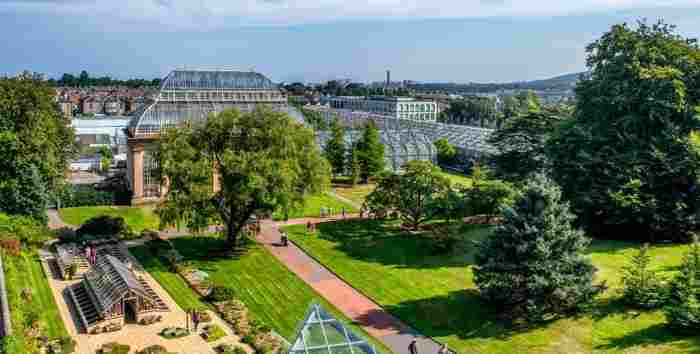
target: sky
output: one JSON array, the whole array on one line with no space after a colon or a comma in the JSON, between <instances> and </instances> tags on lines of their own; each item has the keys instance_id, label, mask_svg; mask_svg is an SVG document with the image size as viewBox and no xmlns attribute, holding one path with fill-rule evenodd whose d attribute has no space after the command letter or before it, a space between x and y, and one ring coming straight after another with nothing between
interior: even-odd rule
<instances>
[{"instance_id":1,"label":"sky","mask_svg":"<svg viewBox=\"0 0 700 354\"><path fill-rule=\"evenodd\" d=\"M57 77L65 72L76 73L86 69L92 76L110 75L117 78L162 77L175 68L256 70L276 81L296 81L315 82L343 78L364 82L384 80L386 70L391 70L392 79L438 82L507 82L540 79L585 70L586 46L617 23L664 19L668 23L675 24L683 36L700 38L700 0L343 0L0 0L0 74L13 75L26 69Z\"/></svg>"}]
</instances>

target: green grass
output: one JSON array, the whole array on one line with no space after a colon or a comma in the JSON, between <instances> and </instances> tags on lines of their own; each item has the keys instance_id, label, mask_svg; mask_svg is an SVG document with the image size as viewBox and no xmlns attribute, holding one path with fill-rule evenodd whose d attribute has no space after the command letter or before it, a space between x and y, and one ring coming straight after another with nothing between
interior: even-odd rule
<instances>
[{"instance_id":1,"label":"green grass","mask_svg":"<svg viewBox=\"0 0 700 354\"><path fill-rule=\"evenodd\" d=\"M303 207L298 210L291 211L288 216L291 219L306 217L320 217L320 207L332 208L335 214L340 214L343 207L349 213L353 213L358 211L358 209L349 204L346 203L326 194L322 194L320 195L312 196L305 198ZM278 211L273 214L273 219L278 220L284 219L284 212Z\"/></svg>"},{"instance_id":2,"label":"green grass","mask_svg":"<svg viewBox=\"0 0 700 354\"><path fill-rule=\"evenodd\" d=\"M152 255L146 246L137 246L129 249L130 253L136 257L139 262L173 298L180 308L185 309L199 309L208 307L201 299L199 295L177 274L173 272L158 258Z\"/></svg>"},{"instance_id":3,"label":"green grass","mask_svg":"<svg viewBox=\"0 0 700 354\"><path fill-rule=\"evenodd\" d=\"M333 184L333 191L337 194L347 199L352 201L358 205L362 205L369 194L374 190L376 186L374 183L364 184L358 184L354 186L347 184L339 184Z\"/></svg>"},{"instance_id":4,"label":"green grass","mask_svg":"<svg viewBox=\"0 0 700 354\"><path fill-rule=\"evenodd\" d=\"M441 175L445 177L450 181L453 186L460 185L464 186L465 187L471 187L472 183L472 179L470 177L445 171L441 171L440 174Z\"/></svg>"},{"instance_id":5,"label":"green grass","mask_svg":"<svg viewBox=\"0 0 700 354\"><path fill-rule=\"evenodd\" d=\"M208 273L212 282L234 287L239 297L247 306L254 317L269 325L292 342L297 325L303 318L310 303L317 301L340 319L347 321L346 317L342 316L339 311L325 301L312 289L292 273L263 247L248 241L240 252L233 256L221 257L213 256L223 247L223 240L215 237L202 236L176 238L172 240L175 246L187 261L191 261L195 267ZM168 270L142 247L131 248L132 252L171 295L178 304L190 304L197 299L193 291L187 291L182 288L187 286L183 279ZM370 339L379 350L389 353L391 352L373 339ZM358 327L354 327L360 333L364 333Z\"/></svg>"},{"instance_id":6,"label":"green grass","mask_svg":"<svg viewBox=\"0 0 700 354\"><path fill-rule=\"evenodd\" d=\"M29 353L31 345L24 333L27 328L26 317L30 312L35 313L38 317L42 334L52 339L69 336L66 330L38 256L32 251L26 251L16 258L3 253L3 259L13 331L13 339L5 349L5 353ZM31 289L31 299L22 295L23 289Z\"/></svg>"},{"instance_id":7,"label":"green grass","mask_svg":"<svg viewBox=\"0 0 700 354\"><path fill-rule=\"evenodd\" d=\"M64 208L59 210L60 216L65 223L78 226L89 219L97 216L106 215L114 217L123 217L126 222L135 232L139 232L145 229L157 230L159 226L159 220L152 207L147 206L141 207L115 206L90 206L88 207L82 207Z\"/></svg>"},{"instance_id":8,"label":"green grass","mask_svg":"<svg viewBox=\"0 0 700 354\"><path fill-rule=\"evenodd\" d=\"M304 225L288 227L291 239L347 281L391 312L424 334L434 337L462 353L700 353L700 338L675 336L665 325L662 311L632 311L616 301L619 296L620 271L638 245L629 243L610 241L595 241L590 248L590 254L599 271L596 282L606 281L609 288L595 303L591 313L557 320L523 331L510 331L494 318L498 309L491 309L480 301L473 279L472 267L475 247L471 241L488 237L490 227L465 225L462 230L464 241L452 255L440 256L431 254L430 241L423 236L402 233L394 223L365 220L319 224L317 237L306 237ZM650 250L656 265L667 277L672 275L681 261L686 246L657 246Z\"/></svg>"}]
</instances>

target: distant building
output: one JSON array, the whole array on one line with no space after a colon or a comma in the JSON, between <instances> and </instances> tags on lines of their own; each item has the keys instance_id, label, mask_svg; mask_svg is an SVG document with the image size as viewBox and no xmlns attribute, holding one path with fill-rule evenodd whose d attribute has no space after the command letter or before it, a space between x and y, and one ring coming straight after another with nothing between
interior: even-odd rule
<instances>
[{"instance_id":1,"label":"distant building","mask_svg":"<svg viewBox=\"0 0 700 354\"><path fill-rule=\"evenodd\" d=\"M397 97L375 96L370 98L360 97L334 97L324 98L325 102L321 103L328 103L331 108L367 112L391 116L400 119L419 121L427 121L431 122L437 120L438 108L436 102L425 100L419 100L409 97Z\"/></svg>"},{"instance_id":2,"label":"distant building","mask_svg":"<svg viewBox=\"0 0 700 354\"><path fill-rule=\"evenodd\" d=\"M59 101L59 106L62 113L64 117L69 118L73 117L73 112L74 106L72 102L68 101L62 101Z\"/></svg>"},{"instance_id":3,"label":"distant building","mask_svg":"<svg viewBox=\"0 0 700 354\"><path fill-rule=\"evenodd\" d=\"M81 112L84 114L100 114L104 112L104 100L98 97L87 97L82 102Z\"/></svg>"},{"instance_id":4,"label":"distant building","mask_svg":"<svg viewBox=\"0 0 700 354\"><path fill-rule=\"evenodd\" d=\"M104 113L108 115L123 115L125 106L121 99L113 96L108 98L104 102Z\"/></svg>"}]
</instances>

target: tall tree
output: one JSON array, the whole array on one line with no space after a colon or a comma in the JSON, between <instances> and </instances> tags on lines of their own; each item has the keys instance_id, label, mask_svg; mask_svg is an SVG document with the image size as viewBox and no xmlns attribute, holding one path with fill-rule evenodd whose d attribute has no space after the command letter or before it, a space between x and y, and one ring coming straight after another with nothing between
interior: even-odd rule
<instances>
[{"instance_id":1,"label":"tall tree","mask_svg":"<svg viewBox=\"0 0 700 354\"><path fill-rule=\"evenodd\" d=\"M504 209L504 222L494 233L481 243L476 254L475 281L483 298L510 314L513 319L523 319L534 322L575 310L581 304L591 300L601 289L592 284L596 270L586 252L590 240L582 232L571 225L575 217L569 210L568 203L562 201L560 188L540 174L528 183L523 193L516 201L513 207Z\"/></svg>"},{"instance_id":2,"label":"tall tree","mask_svg":"<svg viewBox=\"0 0 700 354\"><path fill-rule=\"evenodd\" d=\"M331 123L330 131L331 135L330 139L326 144L324 148L325 157L329 161L334 175L339 175L345 173L346 169L346 159L345 132L342 126L335 119Z\"/></svg>"},{"instance_id":3,"label":"tall tree","mask_svg":"<svg viewBox=\"0 0 700 354\"><path fill-rule=\"evenodd\" d=\"M380 178L374 191L368 195L366 202L368 209L373 212L388 210L397 210L405 225L416 231L421 225L436 216L444 204L442 201L447 198L450 187L450 181L440 173L440 169L428 161L416 161L408 161L404 168L404 172L400 174L396 173L387 173Z\"/></svg>"},{"instance_id":4,"label":"tall tree","mask_svg":"<svg viewBox=\"0 0 700 354\"><path fill-rule=\"evenodd\" d=\"M530 174L544 172L546 159L545 152L545 142L558 124L566 118L561 112L553 110L544 110L510 118L504 127L495 131L489 139L490 144L496 148L497 153L491 156L490 160L496 177L505 180L518 183L525 180Z\"/></svg>"},{"instance_id":5,"label":"tall tree","mask_svg":"<svg viewBox=\"0 0 700 354\"><path fill-rule=\"evenodd\" d=\"M561 186L583 224L596 234L652 239L660 235L664 237L686 238L690 230L696 229L700 192L697 186L700 156L690 137L700 121L700 50L695 40L688 40L675 33L674 27L661 23L652 25L642 22L634 29L625 24L615 26L587 48L590 73L579 82L575 90L577 101L575 119L562 125L547 143L547 154L552 163L552 176Z\"/></svg>"},{"instance_id":6,"label":"tall tree","mask_svg":"<svg viewBox=\"0 0 700 354\"><path fill-rule=\"evenodd\" d=\"M437 151L437 160L439 164L448 165L452 163L457 152L455 147L449 143L449 141L445 138L441 138L434 142L434 145Z\"/></svg>"},{"instance_id":7,"label":"tall tree","mask_svg":"<svg viewBox=\"0 0 700 354\"><path fill-rule=\"evenodd\" d=\"M38 220L45 220L45 209L50 196L63 182L69 159L74 155L76 150L72 129L68 128L54 101L54 91L44 82L29 78L0 78L0 157L0 211L10 214L28 215Z\"/></svg>"},{"instance_id":8,"label":"tall tree","mask_svg":"<svg viewBox=\"0 0 700 354\"><path fill-rule=\"evenodd\" d=\"M289 210L300 205L305 195L321 192L328 185L329 167L316 145L313 131L293 121L287 114L274 111L267 107L259 107L248 113L231 110L212 115L201 125L172 129L160 140L159 157L163 175L170 180L170 189L158 212L164 223L169 224L185 219L191 226L202 227L212 220L220 219L227 226L226 237L228 246L235 247L240 232L252 215L269 213L275 210ZM217 170L221 183L220 190L212 189L213 172Z\"/></svg>"},{"instance_id":9,"label":"tall tree","mask_svg":"<svg viewBox=\"0 0 700 354\"><path fill-rule=\"evenodd\" d=\"M355 149L355 154L360 167L360 175L364 182L367 183L368 179L376 176L385 169L384 152L384 146L381 142L379 132L373 120L369 120L363 131L363 133L360 139L356 144Z\"/></svg>"}]
</instances>

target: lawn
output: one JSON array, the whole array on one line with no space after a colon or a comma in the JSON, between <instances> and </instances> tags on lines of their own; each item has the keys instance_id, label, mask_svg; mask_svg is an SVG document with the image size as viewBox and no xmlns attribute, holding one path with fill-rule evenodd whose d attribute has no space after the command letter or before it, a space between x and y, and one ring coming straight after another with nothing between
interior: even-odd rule
<instances>
[{"instance_id":1,"label":"lawn","mask_svg":"<svg viewBox=\"0 0 700 354\"><path fill-rule=\"evenodd\" d=\"M425 236L404 234L392 223L365 220L318 224L319 237L307 237L303 226L288 226L290 238L358 289L372 298L385 308L423 333L444 342L461 353L700 353L700 338L674 336L664 324L664 315L659 311L632 311L619 304L620 269L635 250L635 244L611 241L594 241L589 253L599 270L597 281L606 281L610 288L597 300L589 314L553 321L534 328L511 332L495 319L495 311L481 302L474 284L472 271L475 246L471 241L487 237L490 227L465 225L462 230L465 242L450 256L432 255L429 241ZM658 268L668 277L680 263L685 246L657 246L651 252Z\"/></svg>"},{"instance_id":2,"label":"lawn","mask_svg":"<svg viewBox=\"0 0 700 354\"><path fill-rule=\"evenodd\" d=\"M376 186L374 183L364 184L358 184L354 186L350 184L334 183L332 186L333 191L337 194L347 199L352 201L356 204L360 206L364 204L366 197L374 190Z\"/></svg>"},{"instance_id":3,"label":"lawn","mask_svg":"<svg viewBox=\"0 0 700 354\"><path fill-rule=\"evenodd\" d=\"M289 219L292 219L306 217L319 217L321 207L332 208L334 214L340 214L342 209L345 208L346 212L351 213L358 212L359 210L353 206L329 195L325 194L311 196L305 198L303 207L300 208L289 213ZM284 214L280 211L278 211L273 214L273 219L278 220L284 219Z\"/></svg>"},{"instance_id":4,"label":"lawn","mask_svg":"<svg viewBox=\"0 0 700 354\"><path fill-rule=\"evenodd\" d=\"M52 339L68 336L61 317L38 256L32 251L24 251L21 255L16 257L3 254L3 259L13 332L13 339L6 342L8 346L3 349L5 353L19 354L31 352L29 338L24 335L28 325L27 319L36 316L41 329L41 333ZM30 296L23 295L23 289L28 289L32 292Z\"/></svg>"},{"instance_id":5,"label":"lawn","mask_svg":"<svg viewBox=\"0 0 700 354\"><path fill-rule=\"evenodd\" d=\"M445 171L441 171L440 174L441 175L445 177L450 181L453 186L460 185L464 186L465 187L471 187L472 183L472 179L470 177Z\"/></svg>"},{"instance_id":6,"label":"lawn","mask_svg":"<svg viewBox=\"0 0 700 354\"><path fill-rule=\"evenodd\" d=\"M59 210L60 216L65 223L73 225L80 225L89 219L97 216L106 215L114 217L123 217L126 222L135 232L139 232L145 229L157 230L159 226L159 221L158 217L154 212L154 208L149 206L138 207L118 206L91 206L87 207L83 207L63 208Z\"/></svg>"},{"instance_id":7,"label":"lawn","mask_svg":"<svg viewBox=\"0 0 700 354\"><path fill-rule=\"evenodd\" d=\"M343 320L348 321L337 310L322 299L317 293L298 278L261 246L249 241L238 255L226 257L211 256L223 246L223 241L214 237L201 236L203 237L185 237L173 239L174 245L187 261L192 261L196 267L210 274L210 278L213 282L234 287L242 301L246 304L256 318L268 324L283 336L292 341L298 324L303 318L311 301L318 301L327 309ZM144 266L173 297L180 306L189 306L195 304L202 304L195 293L189 289L182 278L171 272L158 260L151 256L143 246L130 249ZM391 352L372 339L378 349L389 353Z\"/></svg>"}]
</instances>

